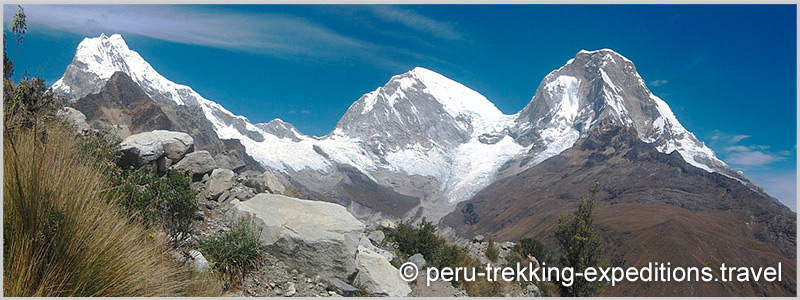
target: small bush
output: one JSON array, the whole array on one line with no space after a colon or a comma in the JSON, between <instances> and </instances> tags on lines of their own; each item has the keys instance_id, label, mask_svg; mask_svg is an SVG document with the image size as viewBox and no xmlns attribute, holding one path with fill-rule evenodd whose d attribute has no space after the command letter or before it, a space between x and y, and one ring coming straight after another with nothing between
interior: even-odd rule
<instances>
[{"instance_id":1,"label":"small bush","mask_svg":"<svg viewBox=\"0 0 800 300\"><path fill-rule=\"evenodd\" d=\"M422 254L431 266L439 268L474 267L477 271L484 268L477 259L472 258L464 248L450 244L443 238L436 235L434 225L430 222L424 219L415 226L410 223L402 222L394 229L383 229L387 236L387 241L392 241L396 243L400 252L397 257L407 257L416 253ZM505 283L494 281L489 283L485 278L469 282L463 281L452 281L453 286L464 288L470 296L500 296ZM399 264L401 261L393 261L393 264Z\"/></svg>"},{"instance_id":2,"label":"small bush","mask_svg":"<svg viewBox=\"0 0 800 300\"><path fill-rule=\"evenodd\" d=\"M290 186L291 187L286 188L284 192L284 195L289 197L296 198L300 198L301 196L300 192L294 187Z\"/></svg>"},{"instance_id":3,"label":"small bush","mask_svg":"<svg viewBox=\"0 0 800 300\"><path fill-rule=\"evenodd\" d=\"M537 259L541 263L550 263L551 259L551 256L541 241L530 238L524 238L519 241L518 245L520 246L520 254L522 254L523 258L527 256L531 256Z\"/></svg>"},{"instance_id":4,"label":"small bush","mask_svg":"<svg viewBox=\"0 0 800 300\"><path fill-rule=\"evenodd\" d=\"M431 265L438 267L444 267L439 260L439 251L446 242L435 234L435 229L432 223L423 219L416 227L410 223L402 222L394 229L387 232L387 236L397 243L399 250L408 256L419 253L428 260Z\"/></svg>"},{"instance_id":5,"label":"small bush","mask_svg":"<svg viewBox=\"0 0 800 300\"><path fill-rule=\"evenodd\" d=\"M191 178L182 173L170 169L164 177L157 176L155 172L146 167L136 169L127 169L122 171L116 182L116 187L112 189L111 196L120 199L119 203L128 213L141 220L148 226L161 225L175 247L180 246L183 241L194 232L193 219L197 210L196 193L191 187Z\"/></svg>"},{"instance_id":6,"label":"small bush","mask_svg":"<svg viewBox=\"0 0 800 300\"><path fill-rule=\"evenodd\" d=\"M230 231L222 233L208 239L200 241L199 248L208 255L213 262L214 269L220 273L225 281L231 284L240 284L246 274L257 267L262 262L262 256L265 250L259 241L260 231L256 229L250 218L244 218L233 224Z\"/></svg>"}]
</instances>

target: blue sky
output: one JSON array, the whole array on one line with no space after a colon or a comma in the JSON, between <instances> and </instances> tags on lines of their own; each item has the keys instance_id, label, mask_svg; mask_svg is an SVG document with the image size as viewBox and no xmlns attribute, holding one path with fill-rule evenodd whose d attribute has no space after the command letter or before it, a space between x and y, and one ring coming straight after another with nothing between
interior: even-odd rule
<instances>
[{"instance_id":1,"label":"blue sky","mask_svg":"<svg viewBox=\"0 0 800 300\"><path fill-rule=\"evenodd\" d=\"M28 32L16 60L17 77L25 71L43 77L49 85L61 76L72 58L77 44L86 36L121 32L131 48L137 51L163 75L175 82L192 86L198 93L257 123L281 117L308 135L323 135L329 132L354 100L384 84L392 76L420 66L432 69L483 94L505 113L516 113L528 103L542 78L583 49L611 48L632 60L652 91L672 107L678 119L716 152L718 156L765 187L773 195L796 210L796 52L796 9L794 5L540 5L290 6L286 5L186 6L52 6L26 5ZM8 25L16 6L4 5L4 25Z\"/></svg>"}]
</instances>

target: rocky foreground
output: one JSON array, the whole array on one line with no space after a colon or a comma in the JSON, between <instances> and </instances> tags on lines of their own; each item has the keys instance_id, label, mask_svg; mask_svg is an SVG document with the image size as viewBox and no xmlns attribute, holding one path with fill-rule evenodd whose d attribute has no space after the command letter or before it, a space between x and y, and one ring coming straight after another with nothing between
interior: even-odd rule
<instances>
[{"instance_id":1,"label":"rocky foreground","mask_svg":"<svg viewBox=\"0 0 800 300\"><path fill-rule=\"evenodd\" d=\"M160 173L171 169L192 174L200 210L196 217L198 226L197 235L189 237L188 246L195 242L229 230L231 225L240 218L250 218L261 231L260 240L268 250L263 256L261 267L245 276L243 283L227 292L228 296L466 296L466 291L454 288L450 283L438 282L426 287L424 275L409 284L400 277L397 267L397 245L385 240L384 229L392 229L397 225L389 219L373 224L363 224L339 204L301 199L289 183L269 171L261 172L240 168L226 156L213 157L208 151L195 151L193 138L185 133L161 130L130 135L119 144L123 154L121 164L139 167L152 166ZM201 271L210 270L210 263L199 249L175 251L175 258ZM488 243L481 238L471 241L454 241L467 248L471 256L484 263L488 261L484 254ZM533 285L525 290L517 285L507 288L505 295L528 296L538 295L538 289ZM88 126L82 123L81 112L67 109L63 115L80 130L88 130ZM513 243L495 244L501 254L501 261ZM422 268L425 264L425 258L418 254L408 258Z\"/></svg>"}]
</instances>

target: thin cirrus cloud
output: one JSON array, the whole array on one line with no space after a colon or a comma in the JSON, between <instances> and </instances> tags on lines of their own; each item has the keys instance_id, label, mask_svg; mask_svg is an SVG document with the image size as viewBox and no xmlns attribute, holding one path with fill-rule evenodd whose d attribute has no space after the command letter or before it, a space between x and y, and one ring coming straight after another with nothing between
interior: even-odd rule
<instances>
[{"instance_id":1,"label":"thin cirrus cloud","mask_svg":"<svg viewBox=\"0 0 800 300\"><path fill-rule=\"evenodd\" d=\"M784 157L773 154L766 153L758 150L754 150L747 147L742 146L733 151L727 155L726 160L729 164L744 166L761 166L765 165L784 159Z\"/></svg>"},{"instance_id":2,"label":"thin cirrus cloud","mask_svg":"<svg viewBox=\"0 0 800 300\"><path fill-rule=\"evenodd\" d=\"M657 87L659 87L665 85L670 82L667 80L654 80L648 82L650 86Z\"/></svg>"},{"instance_id":3,"label":"thin cirrus cloud","mask_svg":"<svg viewBox=\"0 0 800 300\"><path fill-rule=\"evenodd\" d=\"M25 5L28 26L42 26L57 30L91 36L103 33L120 33L124 35L137 35L172 42L287 58L300 58L327 61L367 60L371 62L398 66L401 60L416 60L426 56L404 49L378 45L341 34L322 25L299 17L281 14L245 12L221 8L211 8L194 6L140 5ZM16 11L15 7L4 5L4 19L7 24ZM430 34L442 34L435 31Z\"/></svg>"},{"instance_id":4,"label":"thin cirrus cloud","mask_svg":"<svg viewBox=\"0 0 800 300\"><path fill-rule=\"evenodd\" d=\"M746 139L751 137L750 135L738 134L727 134L720 132L716 132L710 137L712 146L716 146L720 153L723 157L724 161L731 165L745 168L766 166L772 163L786 159L788 155L791 155L790 151L769 151L769 146L759 145L742 145L741 142Z\"/></svg>"},{"instance_id":5,"label":"thin cirrus cloud","mask_svg":"<svg viewBox=\"0 0 800 300\"><path fill-rule=\"evenodd\" d=\"M461 40L464 38L463 34L456 30L453 24L436 20L420 14L412 10L394 6L369 6L370 10L375 17L385 22L392 22L397 23L414 30L426 33L445 40Z\"/></svg>"}]
</instances>

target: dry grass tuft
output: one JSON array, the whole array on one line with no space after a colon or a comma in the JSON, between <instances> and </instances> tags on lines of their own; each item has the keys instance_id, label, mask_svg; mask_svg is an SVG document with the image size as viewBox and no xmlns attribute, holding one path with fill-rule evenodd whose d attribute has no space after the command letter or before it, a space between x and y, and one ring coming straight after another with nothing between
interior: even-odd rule
<instances>
[{"instance_id":1,"label":"dry grass tuft","mask_svg":"<svg viewBox=\"0 0 800 300\"><path fill-rule=\"evenodd\" d=\"M110 187L106 166L98 159L77 150L76 140L70 128L56 124L48 124L48 130L22 129L4 133L4 198L3 205L4 233L4 270L3 291L6 296L156 296L179 295L216 296L220 293L219 283L206 274L197 274L168 257L163 241L150 238L140 224L132 222L97 192Z\"/></svg>"}]
</instances>

